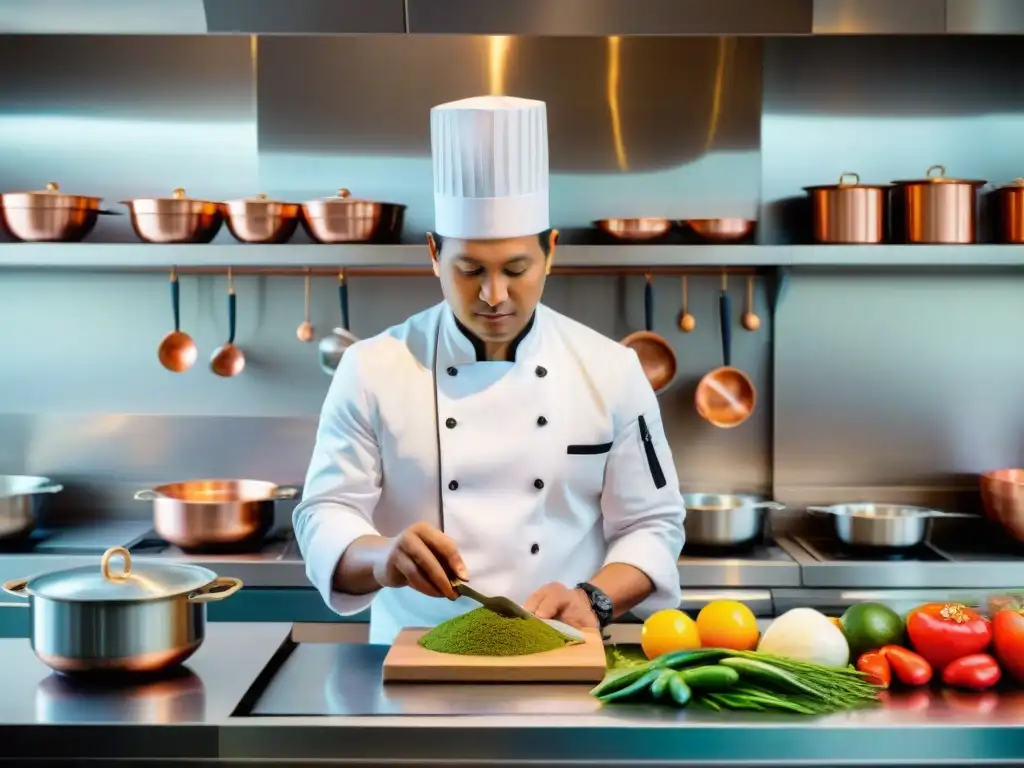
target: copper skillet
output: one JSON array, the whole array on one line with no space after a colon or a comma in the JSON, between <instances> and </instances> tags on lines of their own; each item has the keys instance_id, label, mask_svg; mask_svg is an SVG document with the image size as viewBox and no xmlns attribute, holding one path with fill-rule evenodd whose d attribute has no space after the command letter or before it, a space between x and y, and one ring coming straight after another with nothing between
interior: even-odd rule
<instances>
[{"instance_id":1,"label":"copper skillet","mask_svg":"<svg viewBox=\"0 0 1024 768\"><path fill-rule=\"evenodd\" d=\"M645 292L645 330L631 333L621 341L622 344L633 349L638 355L644 372L656 394L660 394L666 390L675 378L677 370L677 359L674 350L667 340L653 331L653 292L652 277L650 273L646 274Z\"/></svg>"},{"instance_id":2,"label":"copper skillet","mask_svg":"<svg viewBox=\"0 0 1024 768\"><path fill-rule=\"evenodd\" d=\"M723 360L723 365L707 373L698 384L695 397L696 408L701 417L717 427L730 428L738 426L749 418L756 406L756 392L752 382L744 372L731 366L731 303L727 290L726 276L723 272L719 302Z\"/></svg>"}]
</instances>

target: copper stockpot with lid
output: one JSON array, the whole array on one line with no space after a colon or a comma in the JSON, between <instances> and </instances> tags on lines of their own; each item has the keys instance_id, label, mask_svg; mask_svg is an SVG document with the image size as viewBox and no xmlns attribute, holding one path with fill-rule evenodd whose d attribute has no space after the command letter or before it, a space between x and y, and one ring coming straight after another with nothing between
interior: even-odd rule
<instances>
[{"instance_id":1,"label":"copper stockpot with lid","mask_svg":"<svg viewBox=\"0 0 1024 768\"><path fill-rule=\"evenodd\" d=\"M300 217L300 205L296 203L276 201L261 193L252 198L224 201L223 208L227 226L233 237L241 242L250 243L277 244L287 242L293 235L298 225Z\"/></svg>"},{"instance_id":2,"label":"copper stockpot with lid","mask_svg":"<svg viewBox=\"0 0 1024 768\"><path fill-rule=\"evenodd\" d=\"M63 193L56 182L48 182L43 190L24 192L10 192L0 195L0 223L8 236L19 242L80 242L92 232L100 215L118 215L114 212L101 209L101 197Z\"/></svg>"},{"instance_id":3,"label":"copper stockpot with lid","mask_svg":"<svg viewBox=\"0 0 1024 768\"><path fill-rule=\"evenodd\" d=\"M861 184L859 174L851 172L843 172L836 184L807 186L803 188L810 196L813 219L813 242L824 244L882 244L886 237L886 192L890 185Z\"/></svg>"},{"instance_id":4,"label":"copper stockpot with lid","mask_svg":"<svg viewBox=\"0 0 1024 768\"><path fill-rule=\"evenodd\" d=\"M997 189L997 196L1000 222L999 227L999 240L1004 243L1011 244L1024 244L1024 178L1016 178L1011 182Z\"/></svg>"},{"instance_id":5,"label":"copper stockpot with lid","mask_svg":"<svg viewBox=\"0 0 1024 768\"><path fill-rule=\"evenodd\" d=\"M946 167L939 165L928 167L924 179L894 181L903 215L901 233L906 242L912 244L969 244L976 242L978 192L987 182L983 180L956 179L946 177Z\"/></svg>"},{"instance_id":6,"label":"copper stockpot with lid","mask_svg":"<svg viewBox=\"0 0 1024 768\"><path fill-rule=\"evenodd\" d=\"M317 242L329 244L344 243L396 242L400 239L406 206L402 204L379 202L354 198L348 189L340 189L336 196L307 201L301 204L301 222L308 235Z\"/></svg>"},{"instance_id":7,"label":"copper stockpot with lid","mask_svg":"<svg viewBox=\"0 0 1024 768\"><path fill-rule=\"evenodd\" d=\"M223 205L218 202L187 197L183 188L175 188L170 197L139 198L121 202L129 208L134 231L141 240L152 243L203 244L211 242L219 231L223 223Z\"/></svg>"}]
</instances>

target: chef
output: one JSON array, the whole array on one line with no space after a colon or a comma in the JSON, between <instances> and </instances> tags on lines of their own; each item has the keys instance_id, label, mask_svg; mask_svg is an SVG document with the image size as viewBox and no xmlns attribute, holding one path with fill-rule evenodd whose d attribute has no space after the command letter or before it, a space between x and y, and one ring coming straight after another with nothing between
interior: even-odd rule
<instances>
[{"instance_id":1,"label":"chef","mask_svg":"<svg viewBox=\"0 0 1024 768\"><path fill-rule=\"evenodd\" d=\"M677 562L682 546L684 509L658 403L635 352L539 302L555 253L558 233L549 226L546 106L543 102L507 97L478 97L440 105L430 111L436 230L427 237L433 267L445 300L348 349L335 373L324 403L302 499L293 513L294 530L312 583L335 613L349 616L371 607L370 643L390 644L403 627L431 627L478 605L453 593L449 577L460 577L484 594L508 596L543 618L555 618L574 626L600 628L628 610L641 617L681 602Z\"/></svg>"}]
</instances>

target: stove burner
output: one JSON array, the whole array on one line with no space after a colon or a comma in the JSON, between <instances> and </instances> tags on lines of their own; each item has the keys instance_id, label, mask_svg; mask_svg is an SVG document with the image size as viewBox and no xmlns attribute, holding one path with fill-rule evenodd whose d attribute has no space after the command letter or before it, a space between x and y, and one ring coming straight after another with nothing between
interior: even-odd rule
<instances>
[{"instance_id":1,"label":"stove burner","mask_svg":"<svg viewBox=\"0 0 1024 768\"><path fill-rule=\"evenodd\" d=\"M175 550L187 555L235 555L259 553L275 545L287 542L290 537L290 531L285 530L271 531L264 539L236 544L209 545L198 547L182 547L168 543L153 532L145 536L129 548L131 554L150 555L158 554L169 550Z\"/></svg>"},{"instance_id":2,"label":"stove burner","mask_svg":"<svg viewBox=\"0 0 1024 768\"><path fill-rule=\"evenodd\" d=\"M947 562L946 558L926 544L904 549L896 549L881 547L855 547L834 539L824 538L796 538L799 543L820 561L867 562Z\"/></svg>"}]
</instances>

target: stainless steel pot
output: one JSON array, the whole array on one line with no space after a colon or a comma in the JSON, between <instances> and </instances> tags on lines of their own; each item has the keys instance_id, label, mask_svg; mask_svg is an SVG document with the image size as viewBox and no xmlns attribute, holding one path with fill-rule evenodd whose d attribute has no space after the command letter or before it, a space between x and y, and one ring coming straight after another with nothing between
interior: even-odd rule
<instances>
[{"instance_id":1,"label":"stainless steel pot","mask_svg":"<svg viewBox=\"0 0 1024 768\"><path fill-rule=\"evenodd\" d=\"M877 503L850 503L827 506L810 506L806 508L810 513L832 515L835 532L840 541L850 546L861 547L899 549L911 548L921 545L927 538L929 522L941 518L977 518L977 515L943 512L927 508L905 505Z\"/></svg>"},{"instance_id":2,"label":"stainless steel pot","mask_svg":"<svg viewBox=\"0 0 1024 768\"><path fill-rule=\"evenodd\" d=\"M141 240L152 243L203 244L211 242L220 230L224 219L222 203L186 197L185 189L175 188L170 198L140 198L121 202L129 208L134 231Z\"/></svg>"},{"instance_id":3,"label":"stainless steel pot","mask_svg":"<svg viewBox=\"0 0 1024 768\"><path fill-rule=\"evenodd\" d=\"M37 657L51 668L63 674L108 676L127 673L150 673L169 669L183 663L199 648L205 636L207 602L225 599L243 587L240 579L219 576L204 567L177 563L146 563L133 569L130 553L124 547L113 547L102 556L100 567L86 566L6 582L1 586L5 592L30 599L30 642ZM123 558L123 570L111 569L111 561L116 556Z\"/></svg>"},{"instance_id":4,"label":"stainless steel pot","mask_svg":"<svg viewBox=\"0 0 1024 768\"><path fill-rule=\"evenodd\" d=\"M293 235L298 225L300 214L299 204L269 200L266 194L259 194L255 198L227 201L223 205L227 226L232 235L241 242L250 243L277 244L287 242Z\"/></svg>"},{"instance_id":5,"label":"stainless steel pot","mask_svg":"<svg viewBox=\"0 0 1024 768\"><path fill-rule=\"evenodd\" d=\"M99 208L102 198L90 196L62 193L57 182L48 182L44 190L25 192L11 192L0 195L0 222L8 236L15 240L25 242L77 242L83 240L92 232L100 215L121 215Z\"/></svg>"},{"instance_id":6,"label":"stainless steel pot","mask_svg":"<svg viewBox=\"0 0 1024 768\"><path fill-rule=\"evenodd\" d=\"M23 475L0 475L0 540L16 538L28 535L33 531L45 504L49 502L51 495L63 491L63 486L52 482L49 478Z\"/></svg>"},{"instance_id":7,"label":"stainless steel pot","mask_svg":"<svg viewBox=\"0 0 1024 768\"><path fill-rule=\"evenodd\" d=\"M734 547L750 544L762 536L765 529L765 515L767 511L785 509L785 505L753 495L733 494L689 493L683 495L686 514L684 524L685 544L710 547Z\"/></svg>"},{"instance_id":8,"label":"stainless steel pot","mask_svg":"<svg viewBox=\"0 0 1024 768\"><path fill-rule=\"evenodd\" d=\"M321 243L397 243L400 239L406 206L401 204L377 202L352 198L348 189L339 189L337 196L302 203L302 224L310 237Z\"/></svg>"},{"instance_id":9,"label":"stainless steel pot","mask_svg":"<svg viewBox=\"0 0 1024 768\"><path fill-rule=\"evenodd\" d=\"M227 546L236 547L259 543L273 526L276 501L294 498L299 492L299 488L280 486L267 481L223 479L204 479L171 483L136 492L134 499L153 502L154 529L163 540L185 549L201 549Z\"/></svg>"}]
</instances>

